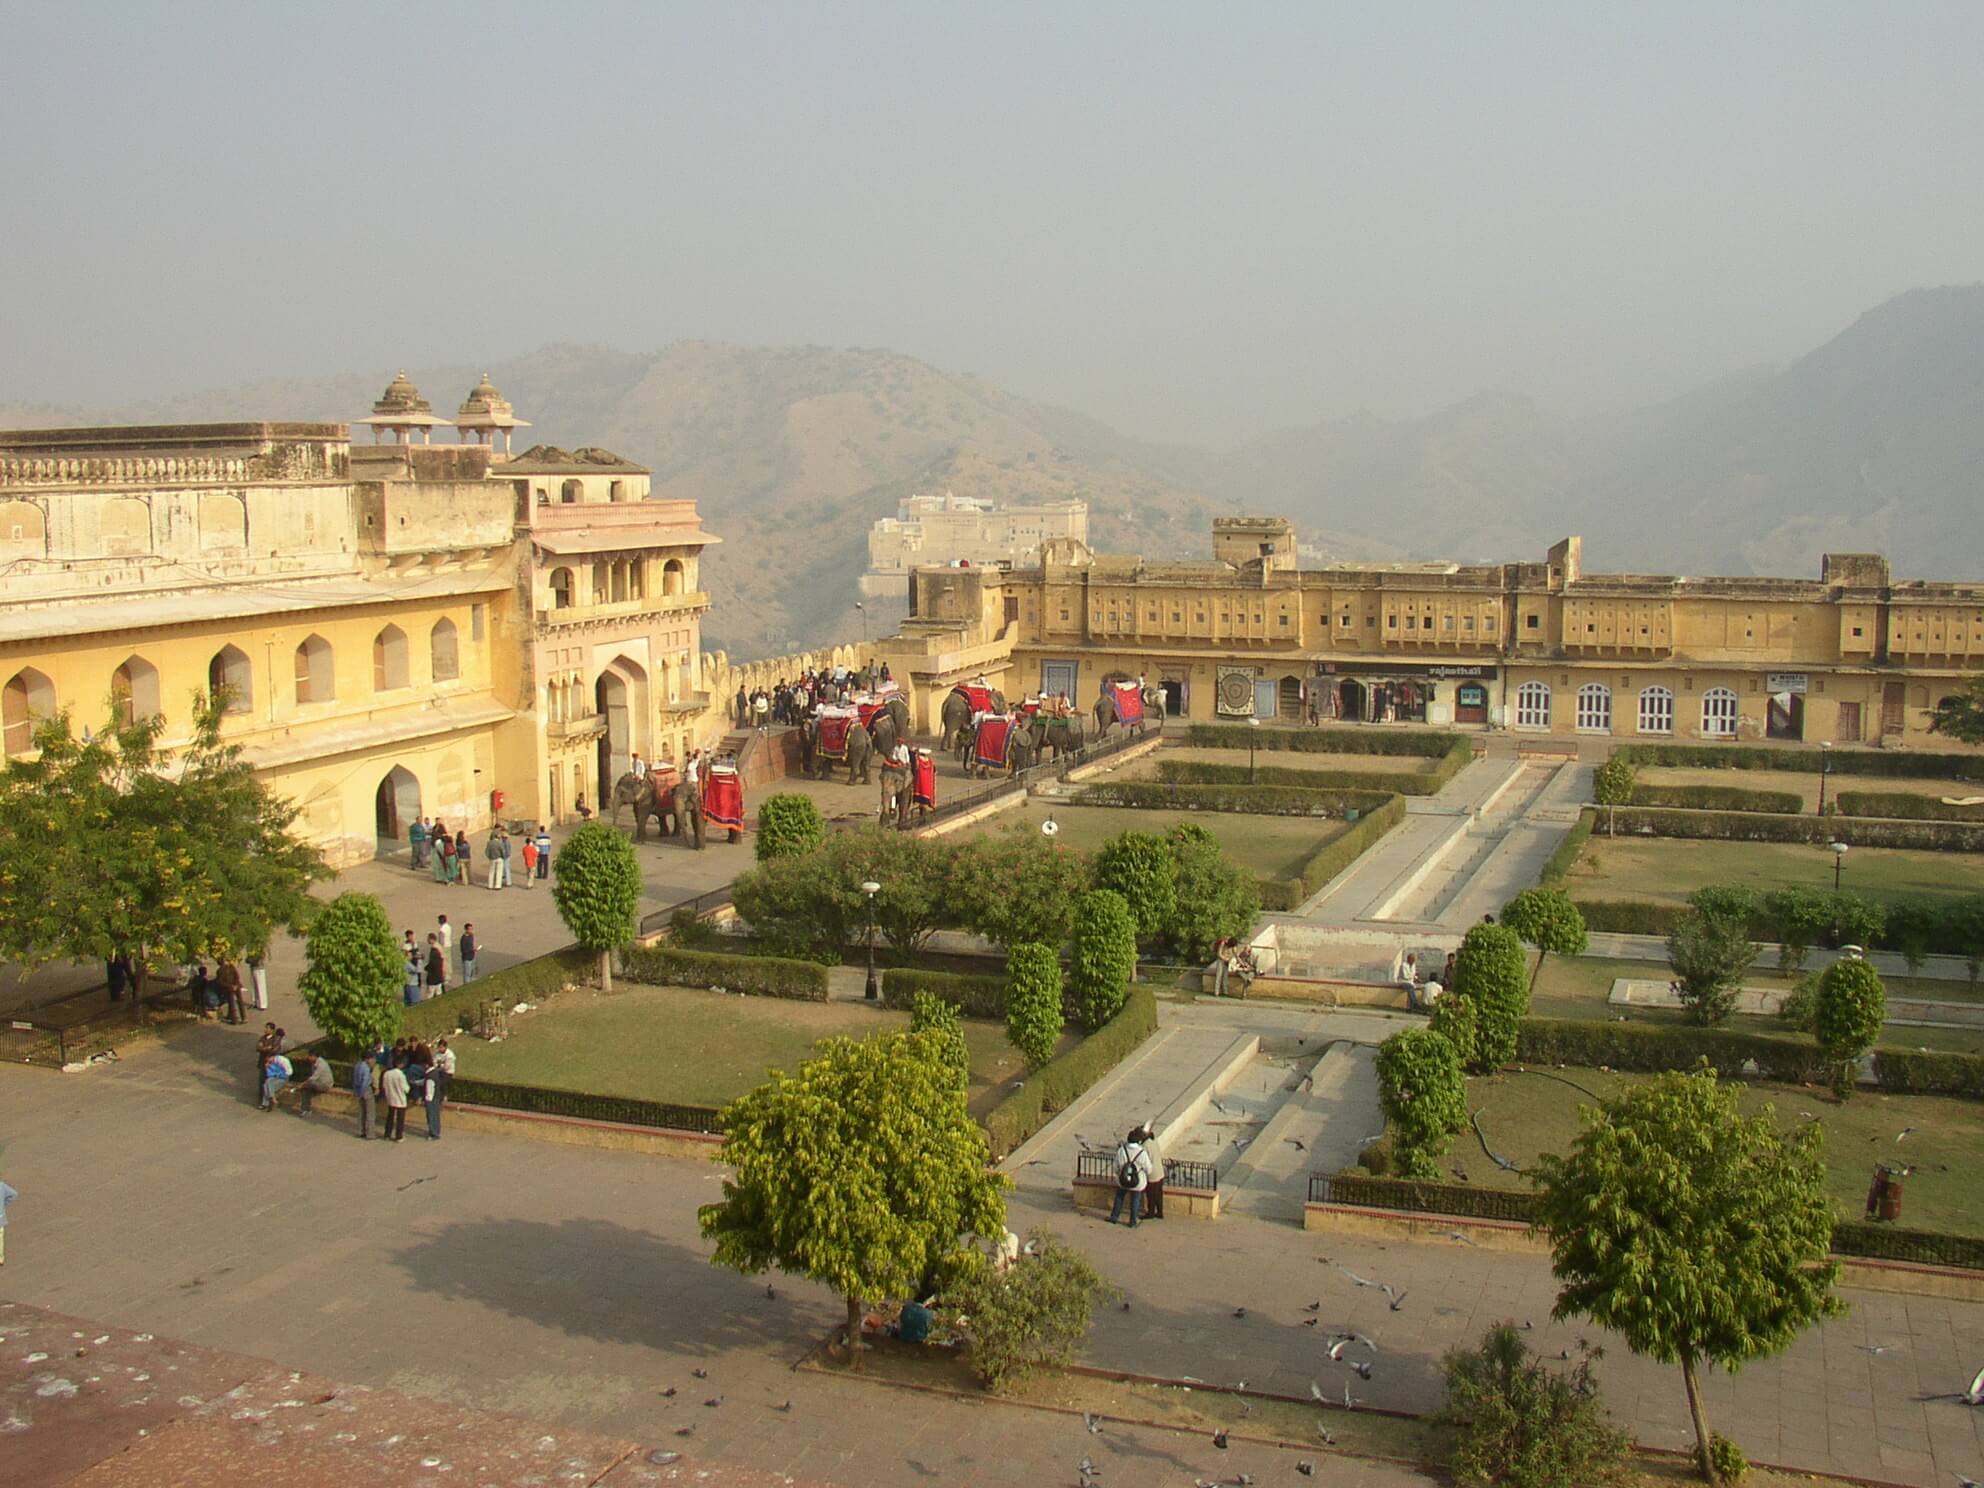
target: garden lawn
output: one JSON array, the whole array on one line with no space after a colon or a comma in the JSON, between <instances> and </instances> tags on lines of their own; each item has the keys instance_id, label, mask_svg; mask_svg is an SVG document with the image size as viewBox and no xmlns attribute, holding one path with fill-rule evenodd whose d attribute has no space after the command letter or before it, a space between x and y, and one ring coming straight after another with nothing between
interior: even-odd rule
<instances>
[{"instance_id":1,"label":"garden lawn","mask_svg":"<svg viewBox=\"0 0 1984 1488\"><path fill-rule=\"evenodd\" d=\"M1530 1011L1534 1017L1613 1021L1623 1016L1629 1021L1679 1025L1688 1021L1684 1010L1616 1006L1608 1001L1613 982L1620 978L1667 980L1672 974L1664 961L1565 956L1546 957L1533 992ZM1984 1054L1984 1030L1890 1025L1881 1041L1885 1045L1913 1049ZM1889 998L1920 997L1949 1001L1977 1001L1965 982L1905 976L1883 979ZM1793 1030L1773 1017L1732 1016L1725 1025L1733 1031L1776 1036L1793 1035ZM1795 980L1778 974L1768 958L1762 958L1742 982L1747 987L1789 990Z\"/></svg>"},{"instance_id":2,"label":"garden lawn","mask_svg":"<svg viewBox=\"0 0 1984 1488\"><path fill-rule=\"evenodd\" d=\"M791 1070L812 1055L819 1039L908 1029L909 1014L856 1002L815 1003L730 995L689 988L629 986L608 995L586 989L557 996L530 1013L511 1017L511 1037L495 1045L464 1038L457 1049L460 1074L494 1081L716 1107L762 1083L772 1068ZM1001 1023L967 1019L964 1028L973 1063L968 1097L975 1117L1006 1095L1022 1064ZM1070 1048L1079 1036L1070 1031L1057 1052Z\"/></svg>"},{"instance_id":3,"label":"garden lawn","mask_svg":"<svg viewBox=\"0 0 1984 1488\"><path fill-rule=\"evenodd\" d=\"M1984 1103L1942 1097L1891 1095L1863 1090L1842 1106L1819 1090L1791 1086L1735 1084L1745 1115L1773 1105L1779 1125L1787 1129L1815 1118L1824 1128L1829 1187L1839 1218L1860 1220L1876 1161L1906 1162L1916 1169L1906 1182L1902 1226L1958 1234L1984 1234L1984 1188L1973 1179L1975 1156L1984 1140ZM1542 1152L1566 1153L1579 1130L1578 1109L1656 1077L1573 1067L1556 1071L1507 1072L1468 1079L1467 1109L1477 1112L1490 1148L1526 1168ZM1455 1137L1447 1160L1478 1186L1529 1188L1522 1176L1503 1171L1485 1156L1471 1126ZM1911 1125L1916 1130L1898 1145L1895 1135Z\"/></svg>"},{"instance_id":4,"label":"garden lawn","mask_svg":"<svg viewBox=\"0 0 1984 1488\"><path fill-rule=\"evenodd\" d=\"M978 828L981 835L1014 832L1036 833L1051 814L1059 827L1058 843L1089 854L1109 839L1131 829L1163 834L1179 821L1190 821L1213 834L1229 862L1263 878L1296 877L1307 860L1345 829L1341 820L1207 811L1172 812L1110 807L1074 806L1031 799L1022 806L987 818Z\"/></svg>"},{"instance_id":5,"label":"garden lawn","mask_svg":"<svg viewBox=\"0 0 1984 1488\"><path fill-rule=\"evenodd\" d=\"M1563 885L1576 900L1635 900L1679 904L1697 887L1741 883L1759 891L1798 886L1830 891L1833 881L1834 855L1820 845L1602 836L1602 822ZM1984 855L1866 847L1851 849L1845 859L1840 888L1883 903L1914 897L1945 899L1984 892ZM1726 777L1748 778L1749 772L1720 772Z\"/></svg>"},{"instance_id":6,"label":"garden lawn","mask_svg":"<svg viewBox=\"0 0 1984 1488\"><path fill-rule=\"evenodd\" d=\"M1807 812L1817 812L1820 778L1816 771L1773 771L1644 766L1637 770L1636 779L1641 784L1667 786L1709 786L1799 793ZM1925 795L1937 800L1945 796L1963 798L1984 794L1984 787L1974 781L1853 775L1834 772L1827 787L1828 800L1835 799L1840 791L1857 792L1874 791Z\"/></svg>"},{"instance_id":7,"label":"garden lawn","mask_svg":"<svg viewBox=\"0 0 1984 1488\"><path fill-rule=\"evenodd\" d=\"M1422 775L1431 774L1441 761L1423 756L1370 754L1317 754L1294 751L1260 749L1255 751L1255 765L1305 771L1342 771L1370 774ZM1248 752L1244 749L1210 748L1167 744L1158 750L1133 762L1123 770L1123 778L1156 778L1159 760L1245 766Z\"/></svg>"}]
</instances>

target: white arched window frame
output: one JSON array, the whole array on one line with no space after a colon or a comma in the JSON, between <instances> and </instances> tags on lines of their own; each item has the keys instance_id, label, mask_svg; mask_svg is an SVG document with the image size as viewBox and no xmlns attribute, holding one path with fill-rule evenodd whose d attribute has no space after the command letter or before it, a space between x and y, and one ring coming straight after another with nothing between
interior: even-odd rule
<instances>
[{"instance_id":1,"label":"white arched window frame","mask_svg":"<svg viewBox=\"0 0 1984 1488\"><path fill-rule=\"evenodd\" d=\"M1642 690L1639 696L1638 711L1638 732L1642 734L1672 735L1674 727L1674 693L1663 686L1652 686Z\"/></svg>"},{"instance_id":2,"label":"white arched window frame","mask_svg":"<svg viewBox=\"0 0 1984 1488\"><path fill-rule=\"evenodd\" d=\"M1522 684L1517 691L1516 728L1547 729L1551 724L1551 690L1547 684L1533 681Z\"/></svg>"},{"instance_id":3,"label":"white arched window frame","mask_svg":"<svg viewBox=\"0 0 1984 1488\"><path fill-rule=\"evenodd\" d=\"M1717 687L1704 692L1702 703L1702 733L1704 737L1725 738L1736 736L1739 705L1738 695L1732 689Z\"/></svg>"},{"instance_id":4,"label":"white arched window frame","mask_svg":"<svg viewBox=\"0 0 1984 1488\"><path fill-rule=\"evenodd\" d=\"M1581 732L1610 733L1612 724L1612 696L1610 688L1604 684L1590 683L1579 688L1576 701L1576 729Z\"/></svg>"},{"instance_id":5,"label":"white arched window frame","mask_svg":"<svg viewBox=\"0 0 1984 1488\"><path fill-rule=\"evenodd\" d=\"M432 678L436 683L459 680L460 670L458 630L450 618L444 617L435 623L430 632L430 658Z\"/></svg>"}]
</instances>

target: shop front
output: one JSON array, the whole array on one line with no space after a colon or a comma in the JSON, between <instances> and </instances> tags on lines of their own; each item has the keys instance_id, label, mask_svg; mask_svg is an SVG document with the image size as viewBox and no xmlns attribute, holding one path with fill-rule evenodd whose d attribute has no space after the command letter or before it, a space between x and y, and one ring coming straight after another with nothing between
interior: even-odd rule
<instances>
[{"instance_id":1,"label":"shop front","mask_svg":"<svg viewBox=\"0 0 1984 1488\"><path fill-rule=\"evenodd\" d=\"M1320 704L1321 721L1483 724L1488 723L1488 682L1496 671L1492 666L1461 664L1344 661L1318 663L1310 687Z\"/></svg>"}]
</instances>

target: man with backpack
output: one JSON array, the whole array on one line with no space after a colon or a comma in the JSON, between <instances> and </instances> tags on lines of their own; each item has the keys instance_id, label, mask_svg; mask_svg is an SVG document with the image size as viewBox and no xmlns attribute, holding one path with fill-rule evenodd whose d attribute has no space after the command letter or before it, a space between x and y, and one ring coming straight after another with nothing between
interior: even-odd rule
<instances>
[{"instance_id":1,"label":"man with backpack","mask_svg":"<svg viewBox=\"0 0 1984 1488\"><path fill-rule=\"evenodd\" d=\"M1139 1223L1144 1194L1152 1175L1153 1165L1138 1130L1133 1131L1116 1150L1114 1157L1117 1173L1117 1188L1110 1216L1110 1224L1115 1224L1120 1216L1126 1195L1129 1201L1129 1226L1133 1228Z\"/></svg>"}]
</instances>

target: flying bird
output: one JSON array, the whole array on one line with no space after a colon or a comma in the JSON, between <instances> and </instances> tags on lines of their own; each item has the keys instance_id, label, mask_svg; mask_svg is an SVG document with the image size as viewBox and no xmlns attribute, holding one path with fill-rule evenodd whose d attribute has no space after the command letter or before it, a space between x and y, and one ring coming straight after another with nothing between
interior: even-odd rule
<instances>
[{"instance_id":1,"label":"flying bird","mask_svg":"<svg viewBox=\"0 0 1984 1488\"><path fill-rule=\"evenodd\" d=\"M1941 1394L1919 1397L1924 1400L1955 1400L1972 1407L1984 1406L1984 1369L1980 1369L1973 1378L1967 1391L1959 1393Z\"/></svg>"},{"instance_id":2,"label":"flying bird","mask_svg":"<svg viewBox=\"0 0 1984 1488\"><path fill-rule=\"evenodd\" d=\"M1349 1385L1345 1382L1343 1390L1343 1400L1345 1408L1354 1411L1359 1404L1363 1403L1361 1398L1353 1397Z\"/></svg>"},{"instance_id":3,"label":"flying bird","mask_svg":"<svg viewBox=\"0 0 1984 1488\"><path fill-rule=\"evenodd\" d=\"M1340 1362L1343 1350L1354 1340L1348 1335L1337 1335L1333 1339L1326 1352L1328 1358L1333 1362Z\"/></svg>"},{"instance_id":4,"label":"flying bird","mask_svg":"<svg viewBox=\"0 0 1984 1488\"><path fill-rule=\"evenodd\" d=\"M1898 1145L1904 1138L1919 1129L1911 1125L1905 1127L1893 1138Z\"/></svg>"},{"instance_id":5,"label":"flying bird","mask_svg":"<svg viewBox=\"0 0 1984 1488\"><path fill-rule=\"evenodd\" d=\"M1387 1294L1390 1298L1389 1305L1389 1312L1399 1312L1408 1293L1404 1292L1392 1293L1390 1288L1385 1288Z\"/></svg>"},{"instance_id":6,"label":"flying bird","mask_svg":"<svg viewBox=\"0 0 1984 1488\"><path fill-rule=\"evenodd\" d=\"M1877 1357L1893 1351L1893 1345L1873 1345L1864 1344L1855 1346L1858 1350Z\"/></svg>"},{"instance_id":7,"label":"flying bird","mask_svg":"<svg viewBox=\"0 0 1984 1488\"><path fill-rule=\"evenodd\" d=\"M1443 1233L1443 1238L1448 1238L1464 1245L1472 1246L1476 1243L1464 1233L1457 1230L1450 1230Z\"/></svg>"},{"instance_id":8,"label":"flying bird","mask_svg":"<svg viewBox=\"0 0 1984 1488\"><path fill-rule=\"evenodd\" d=\"M1359 1378L1368 1381L1372 1378L1373 1366L1369 1361L1352 1361L1348 1365Z\"/></svg>"},{"instance_id":9,"label":"flying bird","mask_svg":"<svg viewBox=\"0 0 1984 1488\"><path fill-rule=\"evenodd\" d=\"M1327 1403L1327 1399L1318 1382L1312 1381L1310 1385L1310 1391L1313 1399L1318 1403Z\"/></svg>"},{"instance_id":10,"label":"flying bird","mask_svg":"<svg viewBox=\"0 0 1984 1488\"><path fill-rule=\"evenodd\" d=\"M1283 1138L1284 1142L1294 1147L1299 1151L1306 1151L1306 1144L1300 1140L1295 1138Z\"/></svg>"},{"instance_id":11,"label":"flying bird","mask_svg":"<svg viewBox=\"0 0 1984 1488\"><path fill-rule=\"evenodd\" d=\"M1303 1311L1310 1313L1316 1313L1320 1311L1321 1304L1319 1298L1318 1300L1304 1306Z\"/></svg>"}]
</instances>

